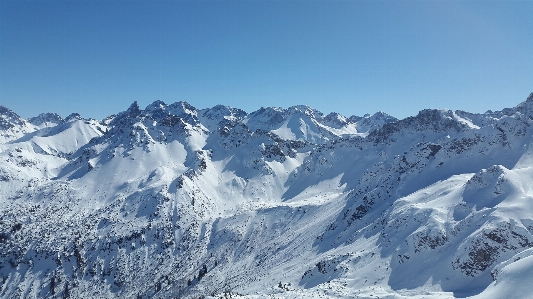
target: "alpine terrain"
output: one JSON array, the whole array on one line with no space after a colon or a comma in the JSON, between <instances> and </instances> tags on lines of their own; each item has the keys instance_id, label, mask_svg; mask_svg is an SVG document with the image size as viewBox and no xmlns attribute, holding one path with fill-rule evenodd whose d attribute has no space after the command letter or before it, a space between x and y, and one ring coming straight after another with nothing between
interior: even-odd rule
<instances>
[{"instance_id":1,"label":"alpine terrain","mask_svg":"<svg viewBox=\"0 0 533 299\"><path fill-rule=\"evenodd\" d=\"M326 115L309 107L263 108L249 114L242 110L221 105L200 110L185 102L169 104L157 101L143 109L135 102L125 111L102 120L86 119L76 113L65 118L49 112L27 120L0 105L0 298L479 298L530 298L533 279L533 94L514 108L480 114L442 109L428 109L401 120L382 112L371 115L346 117L336 113Z\"/></svg>"}]
</instances>

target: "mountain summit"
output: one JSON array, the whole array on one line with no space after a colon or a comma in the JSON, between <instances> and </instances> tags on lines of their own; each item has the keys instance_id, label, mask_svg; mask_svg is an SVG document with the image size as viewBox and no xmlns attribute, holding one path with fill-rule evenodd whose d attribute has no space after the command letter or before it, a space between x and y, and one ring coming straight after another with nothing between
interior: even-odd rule
<instances>
[{"instance_id":1,"label":"mountain summit","mask_svg":"<svg viewBox=\"0 0 533 299\"><path fill-rule=\"evenodd\" d=\"M0 298L408 298L528 298L533 268L533 92L526 101L512 108L480 114L444 109L427 109L401 121L381 111L372 115L346 117L337 113L326 114L304 105L285 108L266 107L249 114L240 109L221 105L200 110L185 102L167 104L159 100L142 109L136 101L126 110L99 121L73 114L65 119L51 112L27 119L0 105Z\"/></svg>"}]
</instances>

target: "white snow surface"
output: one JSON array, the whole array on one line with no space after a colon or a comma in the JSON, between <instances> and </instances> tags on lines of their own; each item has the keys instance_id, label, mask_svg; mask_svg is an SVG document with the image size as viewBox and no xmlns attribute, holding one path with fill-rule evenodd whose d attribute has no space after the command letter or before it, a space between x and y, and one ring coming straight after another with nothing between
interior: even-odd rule
<instances>
[{"instance_id":1,"label":"white snow surface","mask_svg":"<svg viewBox=\"0 0 533 299\"><path fill-rule=\"evenodd\" d=\"M418 115L398 121L384 113L348 118L336 113L325 115L307 106L264 108L252 113L221 105L200 110L185 102L169 104L157 101L142 109L134 102L127 110L100 121L48 113L26 120L0 105L0 298L477 298L529 298L533 271L533 174L531 146L533 139L533 95L515 107L483 114L446 110L422 110Z\"/></svg>"}]
</instances>

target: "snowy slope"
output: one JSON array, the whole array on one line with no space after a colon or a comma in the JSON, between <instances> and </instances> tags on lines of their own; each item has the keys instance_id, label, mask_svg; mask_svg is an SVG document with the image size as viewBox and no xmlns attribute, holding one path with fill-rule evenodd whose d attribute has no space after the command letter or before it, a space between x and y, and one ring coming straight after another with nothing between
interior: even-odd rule
<instances>
[{"instance_id":1,"label":"snowy slope","mask_svg":"<svg viewBox=\"0 0 533 299\"><path fill-rule=\"evenodd\" d=\"M25 121L6 107L0 109L0 298L435 298L497 298L503 296L528 298L532 272L533 226L533 94L515 107L479 115L462 111L428 109L400 121L384 113L347 118L337 113L325 114L306 106L264 108L252 113L221 105L200 110L185 102L167 104L158 100L143 109L134 102L128 109L100 121L84 119L75 114L64 119L50 112Z\"/></svg>"},{"instance_id":2,"label":"snowy slope","mask_svg":"<svg viewBox=\"0 0 533 299\"><path fill-rule=\"evenodd\" d=\"M385 124L395 121L395 118L382 112L377 113L371 116L366 114L365 117L353 117L347 118L337 113L331 113L325 116L321 112L306 106L294 106L287 109L279 108L262 108L254 112L247 116L244 122L252 131L256 131L257 129L270 131L284 139L289 140L298 140L307 141L315 143L321 143L341 137L353 136L357 135L361 136L365 136L368 132Z\"/></svg>"}]
</instances>

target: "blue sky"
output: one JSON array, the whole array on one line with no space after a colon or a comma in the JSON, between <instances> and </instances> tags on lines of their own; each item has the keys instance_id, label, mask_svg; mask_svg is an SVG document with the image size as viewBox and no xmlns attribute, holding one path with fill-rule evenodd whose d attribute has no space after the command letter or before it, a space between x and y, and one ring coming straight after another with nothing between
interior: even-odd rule
<instances>
[{"instance_id":1,"label":"blue sky","mask_svg":"<svg viewBox=\"0 0 533 299\"><path fill-rule=\"evenodd\" d=\"M97 119L125 110L135 100L143 107L156 100L167 102L186 101L200 109L222 104L252 112L263 106L287 107L303 103L326 113L334 111L347 116L383 111L400 118L412 115L425 108L446 108L480 112L514 106L525 99L533 89L533 1L224 1L4 1L0 2L0 103L26 118L50 111L65 116L73 112Z\"/></svg>"}]
</instances>

